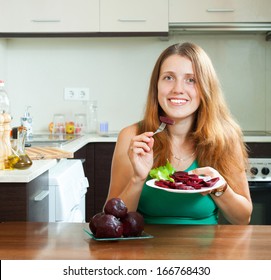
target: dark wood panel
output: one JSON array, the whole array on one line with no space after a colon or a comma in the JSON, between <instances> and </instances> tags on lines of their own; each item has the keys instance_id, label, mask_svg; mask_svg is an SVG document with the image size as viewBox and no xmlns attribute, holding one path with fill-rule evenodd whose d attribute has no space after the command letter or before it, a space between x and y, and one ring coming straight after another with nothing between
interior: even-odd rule
<instances>
[{"instance_id":1,"label":"dark wood panel","mask_svg":"<svg viewBox=\"0 0 271 280\"><path fill-rule=\"evenodd\" d=\"M0 186L0 220L1 222L6 221L26 221L27 219L27 205L26 207L27 199L26 184L10 183L1 183Z\"/></svg>"},{"instance_id":2,"label":"dark wood panel","mask_svg":"<svg viewBox=\"0 0 271 280\"><path fill-rule=\"evenodd\" d=\"M78 159L82 160L83 165L84 169L85 173L86 172L85 167L86 169L87 152L87 145L81 148L77 151L74 154L74 159Z\"/></svg>"},{"instance_id":3,"label":"dark wood panel","mask_svg":"<svg viewBox=\"0 0 271 280\"><path fill-rule=\"evenodd\" d=\"M108 192L110 182L111 168L112 159L114 151L115 145L115 143L95 143L95 187L94 185L95 191L95 213L101 212L103 208Z\"/></svg>"},{"instance_id":4,"label":"dark wood panel","mask_svg":"<svg viewBox=\"0 0 271 280\"><path fill-rule=\"evenodd\" d=\"M41 201L35 201L34 198L42 191L48 190L48 173L47 171L30 182L28 183L0 183L0 221L34 221L45 222L49 221L49 200L48 196Z\"/></svg>"},{"instance_id":5,"label":"dark wood panel","mask_svg":"<svg viewBox=\"0 0 271 280\"><path fill-rule=\"evenodd\" d=\"M95 209L95 191L94 187L95 173L95 165L94 148L95 148L94 144L91 143L87 145L87 151L86 149L87 155L86 168L85 172L86 176L88 179L89 183L89 187L87 191L86 198L86 221L90 221L90 218L94 215Z\"/></svg>"}]
</instances>

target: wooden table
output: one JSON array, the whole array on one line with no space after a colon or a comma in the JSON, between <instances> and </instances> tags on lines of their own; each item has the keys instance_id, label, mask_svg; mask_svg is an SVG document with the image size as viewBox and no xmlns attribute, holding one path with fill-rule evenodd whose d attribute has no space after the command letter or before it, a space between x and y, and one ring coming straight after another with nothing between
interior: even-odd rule
<instances>
[{"instance_id":1,"label":"wooden table","mask_svg":"<svg viewBox=\"0 0 271 280\"><path fill-rule=\"evenodd\" d=\"M82 229L88 229L88 223L51 223L17 222L8 222L4 223L0 223L0 259L25 259L54 260L58 259L67 260L87 259L120 260L127 259L131 260L135 259L142 260L146 259L151 260L166 259L179 260L183 259L190 260L202 260L206 259L219 260L235 260L240 259L247 260L251 259L256 260L271 260L271 226L258 226L254 225L244 226L227 225L207 226L156 225L145 225L145 231L155 237L151 239L99 242L90 238Z\"/></svg>"}]
</instances>

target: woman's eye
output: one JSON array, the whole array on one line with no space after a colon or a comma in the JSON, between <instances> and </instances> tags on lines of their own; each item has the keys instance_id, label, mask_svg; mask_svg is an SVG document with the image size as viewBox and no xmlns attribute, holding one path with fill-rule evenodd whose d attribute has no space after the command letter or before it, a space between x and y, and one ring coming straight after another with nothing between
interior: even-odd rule
<instances>
[{"instance_id":1,"label":"woman's eye","mask_svg":"<svg viewBox=\"0 0 271 280\"><path fill-rule=\"evenodd\" d=\"M165 76L164 79L169 81L174 79L173 78L172 76L171 76Z\"/></svg>"},{"instance_id":2,"label":"woman's eye","mask_svg":"<svg viewBox=\"0 0 271 280\"><path fill-rule=\"evenodd\" d=\"M191 84L192 85L196 83L195 79L193 78L187 78L189 79L185 79L185 81L187 84Z\"/></svg>"}]
</instances>

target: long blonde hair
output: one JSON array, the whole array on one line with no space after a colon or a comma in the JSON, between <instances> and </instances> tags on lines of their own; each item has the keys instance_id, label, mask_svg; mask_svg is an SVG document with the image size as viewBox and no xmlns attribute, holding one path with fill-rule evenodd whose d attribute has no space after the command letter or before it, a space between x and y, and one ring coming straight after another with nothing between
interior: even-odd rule
<instances>
[{"instance_id":1,"label":"long blonde hair","mask_svg":"<svg viewBox=\"0 0 271 280\"><path fill-rule=\"evenodd\" d=\"M245 145L242 138L242 132L239 126L233 118L225 102L219 81L211 61L203 49L196 45L191 43L184 43L182 44L176 44L169 47L161 53L155 65L151 76L144 117L139 127L139 133L146 131L154 131L160 125L159 116L165 115L158 101L158 90L157 86L161 67L164 61L170 56L176 54L188 58L192 63L193 69L195 76L197 90L200 96L200 105L196 113L193 127L189 135L195 144L198 164L201 166L210 166L218 170L230 184L231 178L231 170L238 167L241 172L246 168L247 160L247 153ZM171 158L172 154L168 139L168 133L166 129L163 133L160 133L155 136L154 155L154 167L160 166L165 164L166 160Z\"/></svg>"}]
</instances>

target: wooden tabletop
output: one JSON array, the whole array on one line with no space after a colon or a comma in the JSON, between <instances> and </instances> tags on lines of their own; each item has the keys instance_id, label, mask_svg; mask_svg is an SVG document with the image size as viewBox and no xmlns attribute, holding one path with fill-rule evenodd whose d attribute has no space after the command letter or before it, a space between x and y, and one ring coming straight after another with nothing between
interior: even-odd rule
<instances>
[{"instance_id":1,"label":"wooden tabletop","mask_svg":"<svg viewBox=\"0 0 271 280\"><path fill-rule=\"evenodd\" d=\"M161 259L190 260L202 260L206 259L219 260L235 260L240 259L247 260L251 259L256 260L271 260L271 226L261 226L255 225L243 226L227 225L205 226L161 225L145 225L145 232L154 236L154 238L138 240L110 241L104 242L92 240L82 229L88 229L88 223L42 223L20 222L7 222L5 223L0 223L0 259L26 259L53 260L60 259L65 260L69 259L73 260L86 259L120 260L127 259L131 260L135 259L142 260L146 259L151 260Z\"/></svg>"}]
</instances>

